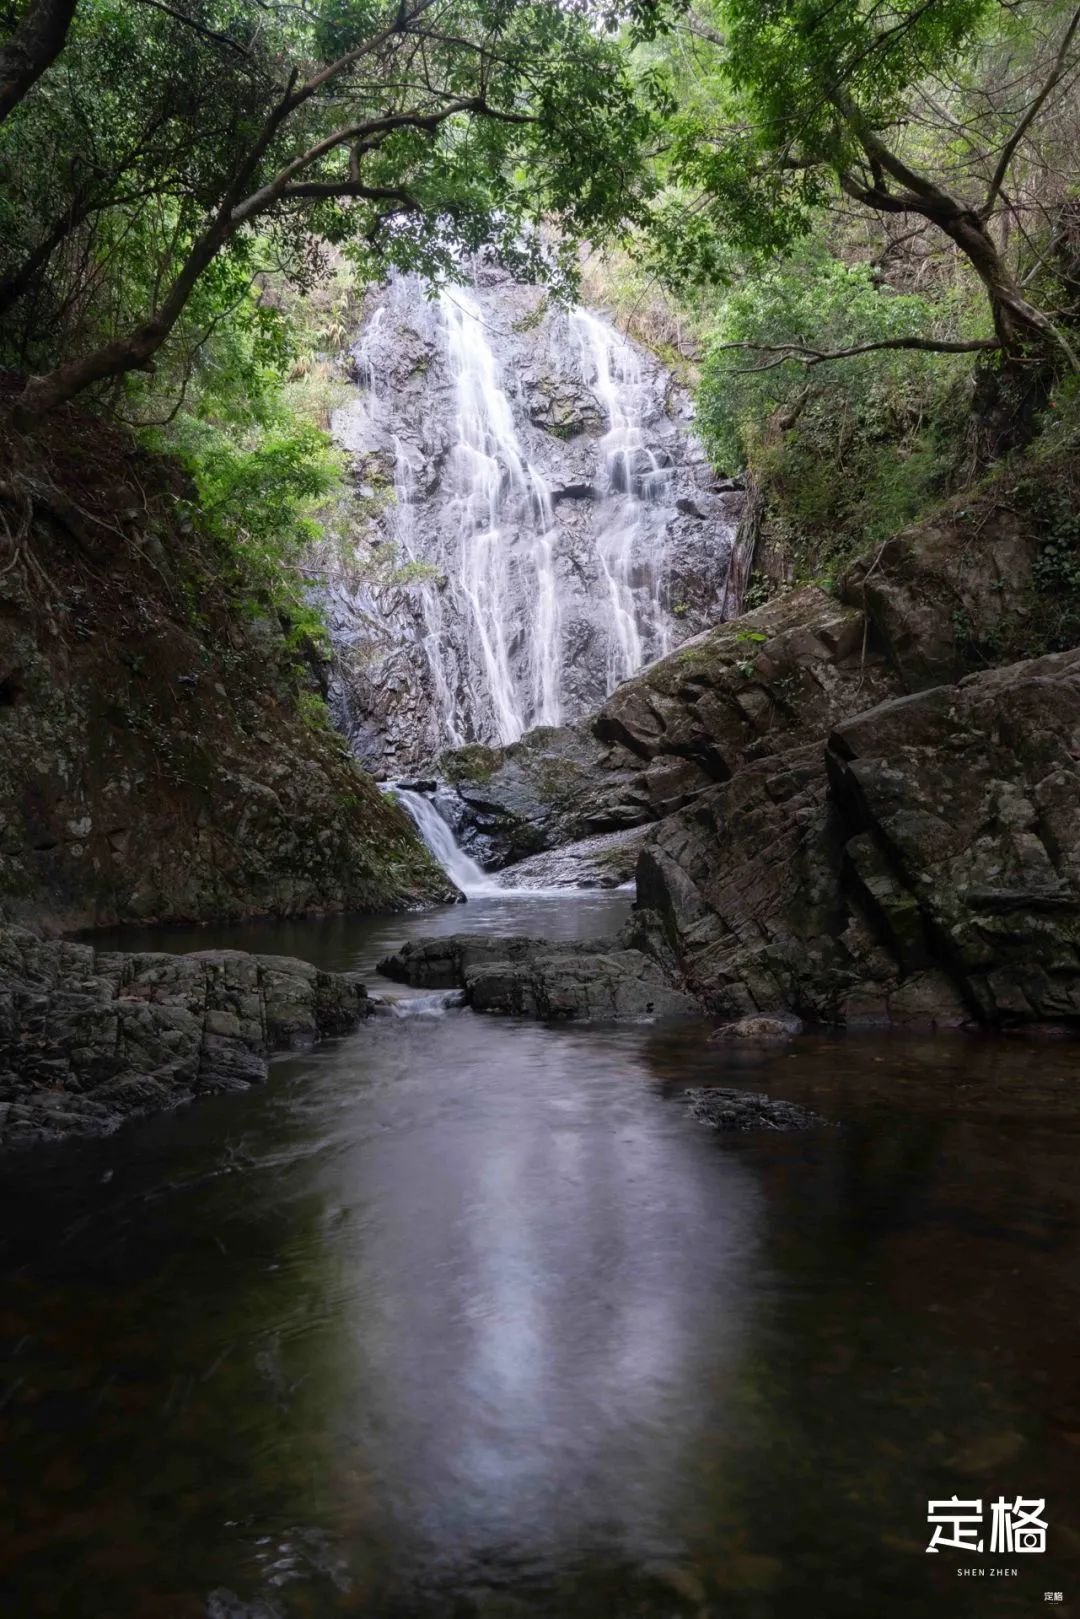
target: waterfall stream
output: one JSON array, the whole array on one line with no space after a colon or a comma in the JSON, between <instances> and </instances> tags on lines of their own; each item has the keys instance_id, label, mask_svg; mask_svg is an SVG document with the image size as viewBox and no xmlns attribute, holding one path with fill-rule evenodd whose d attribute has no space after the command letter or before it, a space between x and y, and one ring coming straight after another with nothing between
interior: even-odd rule
<instances>
[{"instance_id":1,"label":"waterfall stream","mask_svg":"<svg viewBox=\"0 0 1080 1619\"><path fill-rule=\"evenodd\" d=\"M442 292L439 301L455 395L454 427L457 437L450 454L449 491L457 522L458 583L471 625L498 741L514 742L531 723L554 725L560 722L558 597L553 560L554 515L551 489L541 472L526 460L508 397L501 384L496 359L475 301L461 288ZM534 604L525 680L515 674L509 650L514 629L513 569L524 575L520 587Z\"/></svg>"},{"instance_id":2,"label":"waterfall stream","mask_svg":"<svg viewBox=\"0 0 1080 1619\"><path fill-rule=\"evenodd\" d=\"M414 821L425 844L453 882L467 896L503 893L504 889L459 847L450 828L429 798L418 792L393 784L388 790L402 803Z\"/></svg>"},{"instance_id":3,"label":"waterfall stream","mask_svg":"<svg viewBox=\"0 0 1080 1619\"><path fill-rule=\"evenodd\" d=\"M598 708L615 685L717 617L736 519L729 497L715 493L711 471L691 430L689 403L660 363L593 311L550 305L540 293L487 266L471 286L446 288L431 298L414 278L396 276L378 293L353 352L354 391L333 417L334 433L353 461L358 498L352 553L330 571L329 618L336 653L338 717L364 762L388 778L427 768L446 747L510 744L532 727L565 725Z\"/></svg>"},{"instance_id":4,"label":"waterfall stream","mask_svg":"<svg viewBox=\"0 0 1080 1619\"><path fill-rule=\"evenodd\" d=\"M353 392L331 424L354 469L357 496L351 546L329 569L326 604L335 654L334 701L338 720L364 762L384 779L439 773L433 764L447 747L510 745L533 727L566 725L597 709L616 685L718 617L737 514L728 495L720 494L691 428L689 402L662 365L593 310L560 308L492 266L480 266L473 283L428 294L416 278L393 276L371 304L352 355ZM464 892L481 893L484 874L458 848L434 806L421 794L397 789L433 852Z\"/></svg>"}]
</instances>

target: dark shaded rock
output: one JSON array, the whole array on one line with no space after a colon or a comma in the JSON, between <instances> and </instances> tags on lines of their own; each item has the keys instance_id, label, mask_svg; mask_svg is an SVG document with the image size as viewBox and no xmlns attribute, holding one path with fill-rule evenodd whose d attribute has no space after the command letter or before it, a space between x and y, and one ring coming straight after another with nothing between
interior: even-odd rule
<instances>
[{"instance_id":1,"label":"dark shaded rock","mask_svg":"<svg viewBox=\"0 0 1080 1619\"><path fill-rule=\"evenodd\" d=\"M131 1116L171 1106L199 1095L240 1089L266 1079L268 1054L275 1050L348 1031L371 1012L365 987L354 974L327 973L292 958L222 950L177 955L96 951L91 945L44 939L19 928L0 927L0 1144L45 1139L68 1133L106 1133Z\"/></svg>"},{"instance_id":2,"label":"dark shaded rock","mask_svg":"<svg viewBox=\"0 0 1080 1619\"><path fill-rule=\"evenodd\" d=\"M758 1130L789 1131L826 1127L829 1122L811 1110L796 1104L771 1098L764 1094L719 1087L705 1087L686 1091L684 1095L694 1117L704 1124L717 1130L743 1132Z\"/></svg>"},{"instance_id":3,"label":"dark shaded rock","mask_svg":"<svg viewBox=\"0 0 1080 1619\"><path fill-rule=\"evenodd\" d=\"M451 896L450 886L399 807L384 798L328 725L319 723L311 666L290 644L276 613L253 617L251 593L215 539L176 515L197 505L177 459L140 453L129 434L70 407L53 415L32 438L13 433L0 398L0 509L0 524L28 521L19 556L0 573L0 916L58 932L122 921L203 920L332 911L401 909Z\"/></svg>"},{"instance_id":4,"label":"dark shaded rock","mask_svg":"<svg viewBox=\"0 0 1080 1619\"><path fill-rule=\"evenodd\" d=\"M408 943L401 951L379 963L379 971L387 977L416 986L433 989L462 988L466 1004L477 1011L522 1015L542 1020L610 1020L695 1015L701 1010L691 996L673 984L656 958L624 945L622 940L553 943L523 936L504 938L457 935Z\"/></svg>"},{"instance_id":5,"label":"dark shaded rock","mask_svg":"<svg viewBox=\"0 0 1080 1619\"><path fill-rule=\"evenodd\" d=\"M1006 500L982 503L969 497L955 501L934 521L913 526L852 566L839 584L843 601L869 615L877 643L882 646L907 689L914 690L956 680L974 667L1009 659L1008 646L1016 643L1013 657L1038 636L1038 626L1029 622L1032 604L1027 590L1043 537L1029 512L1019 508L1014 490ZM977 533L977 547L969 542Z\"/></svg>"},{"instance_id":6,"label":"dark shaded rock","mask_svg":"<svg viewBox=\"0 0 1080 1619\"><path fill-rule=\"evenodd\" d=\"M690 989L724 1017L794 1014L810 1021L938 1027L975 1022L999 1026L1039 1023L1080 1027L1080 654L1072 651L971 676L959 684L887 701L836 726L825 753L817 743L751 764L659 827L638 861L638 897L654 932L678 960Z\"/></svg>"}]
</instances>

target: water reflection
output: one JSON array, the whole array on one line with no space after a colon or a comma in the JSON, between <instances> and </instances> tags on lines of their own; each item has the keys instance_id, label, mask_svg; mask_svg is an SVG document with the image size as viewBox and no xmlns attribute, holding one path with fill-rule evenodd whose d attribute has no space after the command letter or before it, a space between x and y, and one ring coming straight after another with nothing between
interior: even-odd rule
<instances>
[{"instance_id":1,"label":"water reflection","mask_svg":"<svg viewBox=\"0 0 1080 1619\"><path fill-rule=\"evenodd\" d=\"M109 1141L76 1143L8 1159L0 1197L0 1523L0 1612L76 1619L508 1616L745 1619L1031 1612L1046 1587L1068 1591L1077 1551L1067 1504L1080 1498L1080 1408L1073 1364L1078 1293L1077 1056L1069 1049L954 1042L802 1040L796 1049L749 1054L709 1043L702 1028L547 1029L451 1013L440 1019L379 1020L332 1048L281 1062L269 1087L133 1126ZM956 1492L1047 1496L1050 1552L1015 1580L958 1581L953 1560L925 1557L925 1501ZM711 1080L761 1087L843 1121L843 1127L803 1136L717 1138L693 1123L678 1099L682 1087ZM415 924L333 925L327 953L369 959Z\"/></svg>"}]
</instances>

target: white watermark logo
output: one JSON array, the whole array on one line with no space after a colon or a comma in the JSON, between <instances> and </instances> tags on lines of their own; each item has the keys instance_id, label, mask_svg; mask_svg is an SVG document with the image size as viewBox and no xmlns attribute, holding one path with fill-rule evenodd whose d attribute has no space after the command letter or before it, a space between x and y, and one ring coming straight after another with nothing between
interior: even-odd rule
<instances>
[{"instance_id":1,"label":"white watermark logo","mask_svg":"<svg viewBox=\"0 0 1080 1619\"><path fill-rule=\"evenodd\" d=\"M1048 1525L1043 1515L1046 1509L1046 1499L1025 1499L1018 1496L1011 1501L1002 1496L990 1503L990 1553L995 1554L1039 1554L1045 1552ZM983 1553L985 1542L983 1536L984 1513L982 1499L963 1500L955 1496L946 1500L928 1500L927 1520L934 1528L925 1552L933 1554L945 1549Z\"/></svg>"}]
</instances>

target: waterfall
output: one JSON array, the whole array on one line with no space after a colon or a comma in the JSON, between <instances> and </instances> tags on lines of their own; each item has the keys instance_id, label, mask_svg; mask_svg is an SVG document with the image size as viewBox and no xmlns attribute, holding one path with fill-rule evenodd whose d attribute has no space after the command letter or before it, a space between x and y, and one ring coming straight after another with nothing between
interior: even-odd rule
<instances>
[{"instance_id":1,"label":"waterfall","mask_svg":"<svg viewBox=\"0 0 1080 1619\"><path fill-rule=\"evenodd\" d=\"M569 317L582 345L584 368L603 408L609 428L599 445L603 478L597 526L596 548L609 599L612 630L607 661L609 689L636 672L643 663L643 620L658 625L659 577L652 556L640 556L640 543L649 518L648 507L664 499L673 471L661 466L656 455L646 447L642 424L646 408L644 375L640 357L631 344L589 310L575 309ZM648 594L642 603L635 592L635 567L645 569ZM659 651L668 651L666 636L661 626Z\"/></svg>"},{"instance_id":2,"label":"waterfall","mask_svg":"<svg viewBox=\"0 0 1080 1619\"><path fill-rule=\"evenodd\" d=\"M690 430L688 404L661 365L591 310L563 310L490 265L471 284L428 296L417 279L395 275L378 294L353 352L354 395L333 417L334 434L353 458L359 496L354 572L344 563L328 585L330 631L339 656L337 708L361 758L390 778L425 768L448 746L510 744L533 726L568 724L598 707L616 684L713 620L719 609L735 521Z\"/></svg>"},{"instance_id":3,"label":"waterfall","mask_svg":"<svg viewBox=\"0 0 1080 1619\"><path fill-rule=\"evenodd\" d=\"M450 491L458 529L459 583L471 617L481 676L488 696L499 742L515 741L530 724L559 724L559 618L552 543L554 517L551 490L543 476L524 456L508 397L500 382L496 360L475 301L460 288L443 292L439 298L455 392L455 442L451 451ZM509 652L515 602L530 598L534 604L530 638L528 685L516 678ZM512 588L514 570L525 576Z\"/></svg>"},{"instance_id":4,"label":"waterfall","mask_svg":"<svg viewBox=\"0 0 1080 1619\"><path fill-rule=\"evenodd\" d=\"M449 826L429 799L420 793L392 784L388 789L404 806L414 821L423 840L434 857L466 897L505 892L498 883L486 875L480 866L459 847Z\"/></svg>"}]
</instances>

